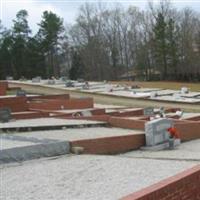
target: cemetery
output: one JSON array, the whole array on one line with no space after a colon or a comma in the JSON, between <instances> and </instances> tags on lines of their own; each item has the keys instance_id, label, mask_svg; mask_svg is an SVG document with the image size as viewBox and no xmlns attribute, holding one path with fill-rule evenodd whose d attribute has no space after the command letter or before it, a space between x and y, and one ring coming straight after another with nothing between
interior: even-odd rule
<instances>
[{"instance_id":1,"label":"cemetery","mask_svg":"<svg viewBox=\"0 0 200 200\"><path fill-rule=\"evenodd\" d=\"M176 105L169 107L150 106L146 107L118 105L112 105L112 102L98 103L91 97L84 96L84 93L90 93L108 95L121 95L127 98L152 99L177 94L182 98L187 99L186 104L198 103L199 92L185 92L184 87L181 91L163 90L156 88L143 88L129 89L107 83L89 82L84 86L82 81L66 83L61 81L44 81L37 77L28 82L15 81L1 82L0 111L0 167L6 177L4 188L1 196L5 199L7 194L11 200L16 194L23 200L39 196L45 199L47 195L38 188L37 193L34 187L39 178L43 187L52 188L49 196L64 199L66 194L69 199L119 199L128 200L145 199L153 195L162 199L161 189L168 190L170 197L174 195L174 199L179 199L175 196L180 182L186 189L188 193L192 192L188 188L188 179L193 181L193 187L198 195L200 170L199 166L200 158L199 150L200 142L200 113L184 111ZM44 95L31 92L22 85L34 87L51 88L52 93ZM27 178L32 180L10 190L9 196L6 192L6 187L22 182L23 173L27 173ZM65 90L79 90L83 96L75 97ZM85 180L85 185L80 187L79 180ZM53 183L48 181L51 177L57 181ZM12 94L7 95L8 90L12 90ZM24 195L20 196L25 187ZM70 186L74 185L72 192ZM88 85L93 85L89 90ZM115 187L116 182L119 188ZM47 173L51 170L51 175ZM64 193L63 188L67 188ZM61 88L64 92L60 93Z\"/></svg>"},{"instance_id":2,"label":"cemetery","mask_svg":"<svg viewBox=\"0 0 200 200\"><path fill-rule=\"evenodd\" d=\"M77 91L84 94L85 93L111 96L118 97L122 97L136 99L145 99L154 101L173 102L179 102L189 104L200 104L200 92L189 91L191 90L189 88L185 87L180 88L180 90L165 89L161 88L144 88L134 84L131 86L124 84L118 84L108 83L107 81L101 82L89 82L82 80L83 81L63 80L62 78L58 79L50 80L52 79L46 80L40 80L36 81L34 77L34 79L25 81L10 81L15 85L21 85L19 86L25 85L42 86L45 88L56 88L61 89L67 91Z\"/></svg>"}]
</instances>

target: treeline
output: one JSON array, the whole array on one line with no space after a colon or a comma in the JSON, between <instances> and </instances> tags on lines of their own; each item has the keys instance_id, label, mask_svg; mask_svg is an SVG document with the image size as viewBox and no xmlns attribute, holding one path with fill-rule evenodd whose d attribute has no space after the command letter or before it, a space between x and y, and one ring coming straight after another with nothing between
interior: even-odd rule
<instances>
[{"instance_id":1,"label":"treeline","mask_svg":"<svg viewBox=\"0 0 200 200\"><path fill-rule=\"evenodd\" d=\"M29 78L36 76L40 76L47 78L54 76L68 76L72 79L83 78L89 80L111 80L128 79L134 77L144 80L171 80L200 81L200 14L189 8L185 8L181 10L177 10L171 5L169 1L161 1L159 5L148 4L148 8L144 10L131 6L125 10L119 3L108 7L104 4L85 3L80 7L79 14L74 24L64 27L63 20L54 13L45 11L42 16L38 31L33 37L28 24L28 13L24 10L19 11L13 21L13 25L12 29L8 30L1 26L0 30L0 78L2 79L9 75L19 79L22 76Z\"/></svg>"}]
</instances>

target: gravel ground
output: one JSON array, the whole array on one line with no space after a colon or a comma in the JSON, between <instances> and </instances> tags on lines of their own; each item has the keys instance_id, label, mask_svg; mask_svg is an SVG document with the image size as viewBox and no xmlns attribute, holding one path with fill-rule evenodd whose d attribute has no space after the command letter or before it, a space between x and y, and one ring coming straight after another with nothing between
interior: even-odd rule
<instances>
[{"instance_id":1,"label":"gravel ground","mask_svg":"<svg viewBox=\"0 0 200 200\"><path fill-rule=\"evenodd\" d=\"M195 140L188 142L183 143L174 150L170 150L154 151L142 151L140 150L136 151L132 151L121 155L121 156L137 158L137 157L144 158L151 158L162 159L166 159L185 160L198 160L200 163L200 139L196 140Z\"/></svg>"},{"instance_id":2,"label":"gravel ground","mask_svg":"<svg viewBox=\"0 0 200 200\"><path fill-rule=\"evenodd\" d=\"M26 146L33 145L36 143L28 142L20 141L12 140L2 139L0 136L0 151L4 149L8 149L12 148Z\"/></svg>"},{"instance_id":3,"label":"gravel ground","mask_svg":"<svg viewBox=\"0 0 200 200\"><path fill-rule=\"evenodd\" d=\"M157 182L163 179L176 174L195 165L195 162L187 162L150 160L118 157L114 156L97 156L81 155L79 156L66 156L47 160L47 159L36 160L12 165L4 165L0 167L1 177L1 195L0 199L5 200L84 200L116 200L133 192Z\"/></svg>"},{"instance_id":4,"label":"gravel ground","mask_svg":"<svg viewBox=\"0 0 200 200\"><path fill-rule=\"evenodd\" d=\"M40 118L36 119L32 119L18 120L5 123L0 123L0 128L4 128L19 127L30 127L45 126L62 125L76 125L93 124L103 124L103 122L92 121L86 120L75 120L67 119L49 118Z\"/></svg>"},{"instance_id":5,"label":"gravel ground","mask_svg":"<svg viewBox=\"0 0 200 200\"><path fill-rule=\"evenodd\" d=\"M98 127L94 127L96 128L71 128L64 130L59 130L43 131L25 132L21 132L14 135L29 137L33 137L39 139L48 139L63 140L70 141L87 139L98 138L107 137L124 135L143 134L141 131L132 130L128 129L112 128Z\"/></svg>"}]
</instances>

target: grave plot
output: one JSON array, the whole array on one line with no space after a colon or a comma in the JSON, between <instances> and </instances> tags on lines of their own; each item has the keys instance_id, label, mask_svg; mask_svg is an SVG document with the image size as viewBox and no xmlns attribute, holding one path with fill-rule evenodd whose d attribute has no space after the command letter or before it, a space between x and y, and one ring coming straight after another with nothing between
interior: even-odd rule
<instances>
[{"instance_id":1,"label":"grave plot","mask_svg":"<svg viewBox=\"0 0 200 200\"><path fill-rule=\"evenodd\" d=\"M47 80L41 80L40 83L33 83L30 81L23 82L17 81L10 81L13 83L21 83L31 85L36 85L34 84L41 85L41 86L55 89L57 88L65 90L74 90L78 92L99 94L106 95L116 96L130 98L148 99L157 101L176 102L189 103L191 104L200 103L199 99L200 97L200 92L190 92L189 89L184 87L179 90L175 90L156 88L131 88L130 86L113 84L108 83L104 82L87 82L87 88L86 85L86 81L80 81L82 82L76 81L67 80L63 81L59 80L54 80L56 84L49 84L48 85Z\"/></svg>"},{"instance_id":2,"label":"grave plot","mask_svg":"<svg viewBox=\"0 0 200 200\"><path fill-rule=\"evenodd\" d=\"M8 133L1 133L0 137L1 143L0 163L5 163L10 162L21 161L43 157L54 156L60 155L72 152L75 153L81 149L81 153L98 154L113 154L120 153L139 148L139 147L144 145L144 133L141 131L127 129L100 127L105 124L98 123L99 128L95 122L95 127L88 128L88 121L87 123L87 127L83 126L83 120L77 120L76 124L77 124L79 128L74 124L72 129L72 122L69 127L65 125L65 129L61 130L46 130L50 127L44 127L44 121L42 121L44 130L43 131L30 131L30 125L32 130L34 125L29 122L29 132L17 132L13 129L7 129ZM15 130L25 130L25 127L20 129L15 127ZM53 118L49 123L56 122ZM94 122L92 122L92 126L94 126ZM37 127L38 130L41 127ZM1 130L5 130L4 128Z\"/></svg>"},{"instance_id":3,"label":"grave plot","mask_svg":"<svg viewBox=\"0 0 200 200\"><path fill-rule=\"evenodd\" d=\"M151 97L150 99L154 100L163 101L171 101L176 102L191 103L200 103L200 99L194 98L189 98L183 97L179 94L176 95L176 94L172 96L167 95L165 96Z\"/></svg>"},{"instance_id":4,"label":"grave plot","mask_svg":"<svg viewBox=\"0 0 200 200\"><path fill-rule=\"evenodd\" d=\"M45 117L49 117L49 112L56 110L62 110L67 109L71 110L76 109L88 109L93 108L93 99L89 98L70 98L68 94L63 94L65 95L51 95L41 96L37 95L23 96L11 96L1 97L0 100L0 108L8 108L10 109L12 113L11 114L13 119L25 119L34 118Z\"/></svg>"},{"instance_id":5,"label":"grave plot","mask_svg":"<svg viewBox=\"0 0 200 200\"><path fill-rule=\"evenodd\" d=\"M120 90L122 91L112 91L102 92L100 93L109 95L118 96L127 97L138 98L146 98L150 97L150 93L144 92L137 93L132 91L124 91Z\"/></svg>"},{"instance_id":6,"label":"grave plot","mask_svg":"<svg viewBox=\"0 0 200 200\"><path fill-rule=\"evenodd\" d=\"M106 126L107 124L106 122L92 121L87 120L69 119L65 120L67 119L49 118L41 118L37 119L28 119L13 121L8 122L4 123L0 123L0 129L3 131L16 131L14 130L21 131L40 130L47 130L58 129L74 127L82 127L101 126Z\"/></svg>"},{"instance_id":7,"label":"grave plot","mask_svg":"<svg viewBox=\"0 0 200 200\"><path fill-rule=\"evenodd\" d=\"M5 134L1 134L0 137L0 164L8 163L13 162L20 162L28 160L35 159L43 157L56 156L66 154L70 152L70 146L69 142L65 141L59 141L47 139L41 139L24 137Z\"/></svg>"},{"instance_id":8,"label":"grave plot","mask_svg":"<svg viewBox=\"0 0 200 200\"><path fill-rule=\"evenodd\" d=\"M61 141L65 141L69 142L71 146L71 150L73 151L73 148L79 147L83 148L82 153L99 154L114 154L128 151L132 149L136 149L144 144L144 131L117 128L99 127L93 127L89 128L85 127L81 128L73 128L69 128L62 130L53 130L45 131L47 130L39 131L34 131L15 133L17 132L9 133L10 137L16 138L20 139L21 138L28 140L30 139L36 141L46 141L50 140Z\"/></svg>"},{"instance_id":9,"label":"grave plot","mask_svg":"<svg viewBox=\"0 0 200 200\"><path fill-rule=\"evenodd\" d=\"M139 159L114 156L101 156L82 155L78 156L69 156L59 157L52 159L43 159L26 162L20 164L10 165L10 167L3 166L1 167L2 177L4 181L1 191L1 195L3 199L18 199L22 200L33 199L58 199L56 200L70 199L83 200L81 199L94 200L98 200L107 199L112 200L121 199L131 193L139 190L156 183L164 179L175 175L196 165L196 162L184 162L165 160L161 160ZM183 176L179 176L179 182L182 177ZM191 181L187 182L191 185Z\"/></svg>"}]
</instances>

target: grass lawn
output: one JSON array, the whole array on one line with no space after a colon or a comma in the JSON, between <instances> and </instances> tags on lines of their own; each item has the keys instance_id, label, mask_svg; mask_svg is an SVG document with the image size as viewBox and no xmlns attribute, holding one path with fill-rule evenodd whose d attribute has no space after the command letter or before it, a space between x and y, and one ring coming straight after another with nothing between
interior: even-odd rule
<instances>
[{"instance_id":1,"label":"grass lawn","mask_svg":"<svg viewBox=\"0 0 200 200\"><path fill-rule=\"evenodd\" d=\"M147 82L131 81L113 81L112 83L124 84L133 85L137 85L141 87L148 88L156 88L169 89L180 90L181 87L186 87L190 89L190 91L195 91L200 92L200 83L195 83L179 82L173 82L163 81L151 82Z\"/></svg>"}]
</instances>

